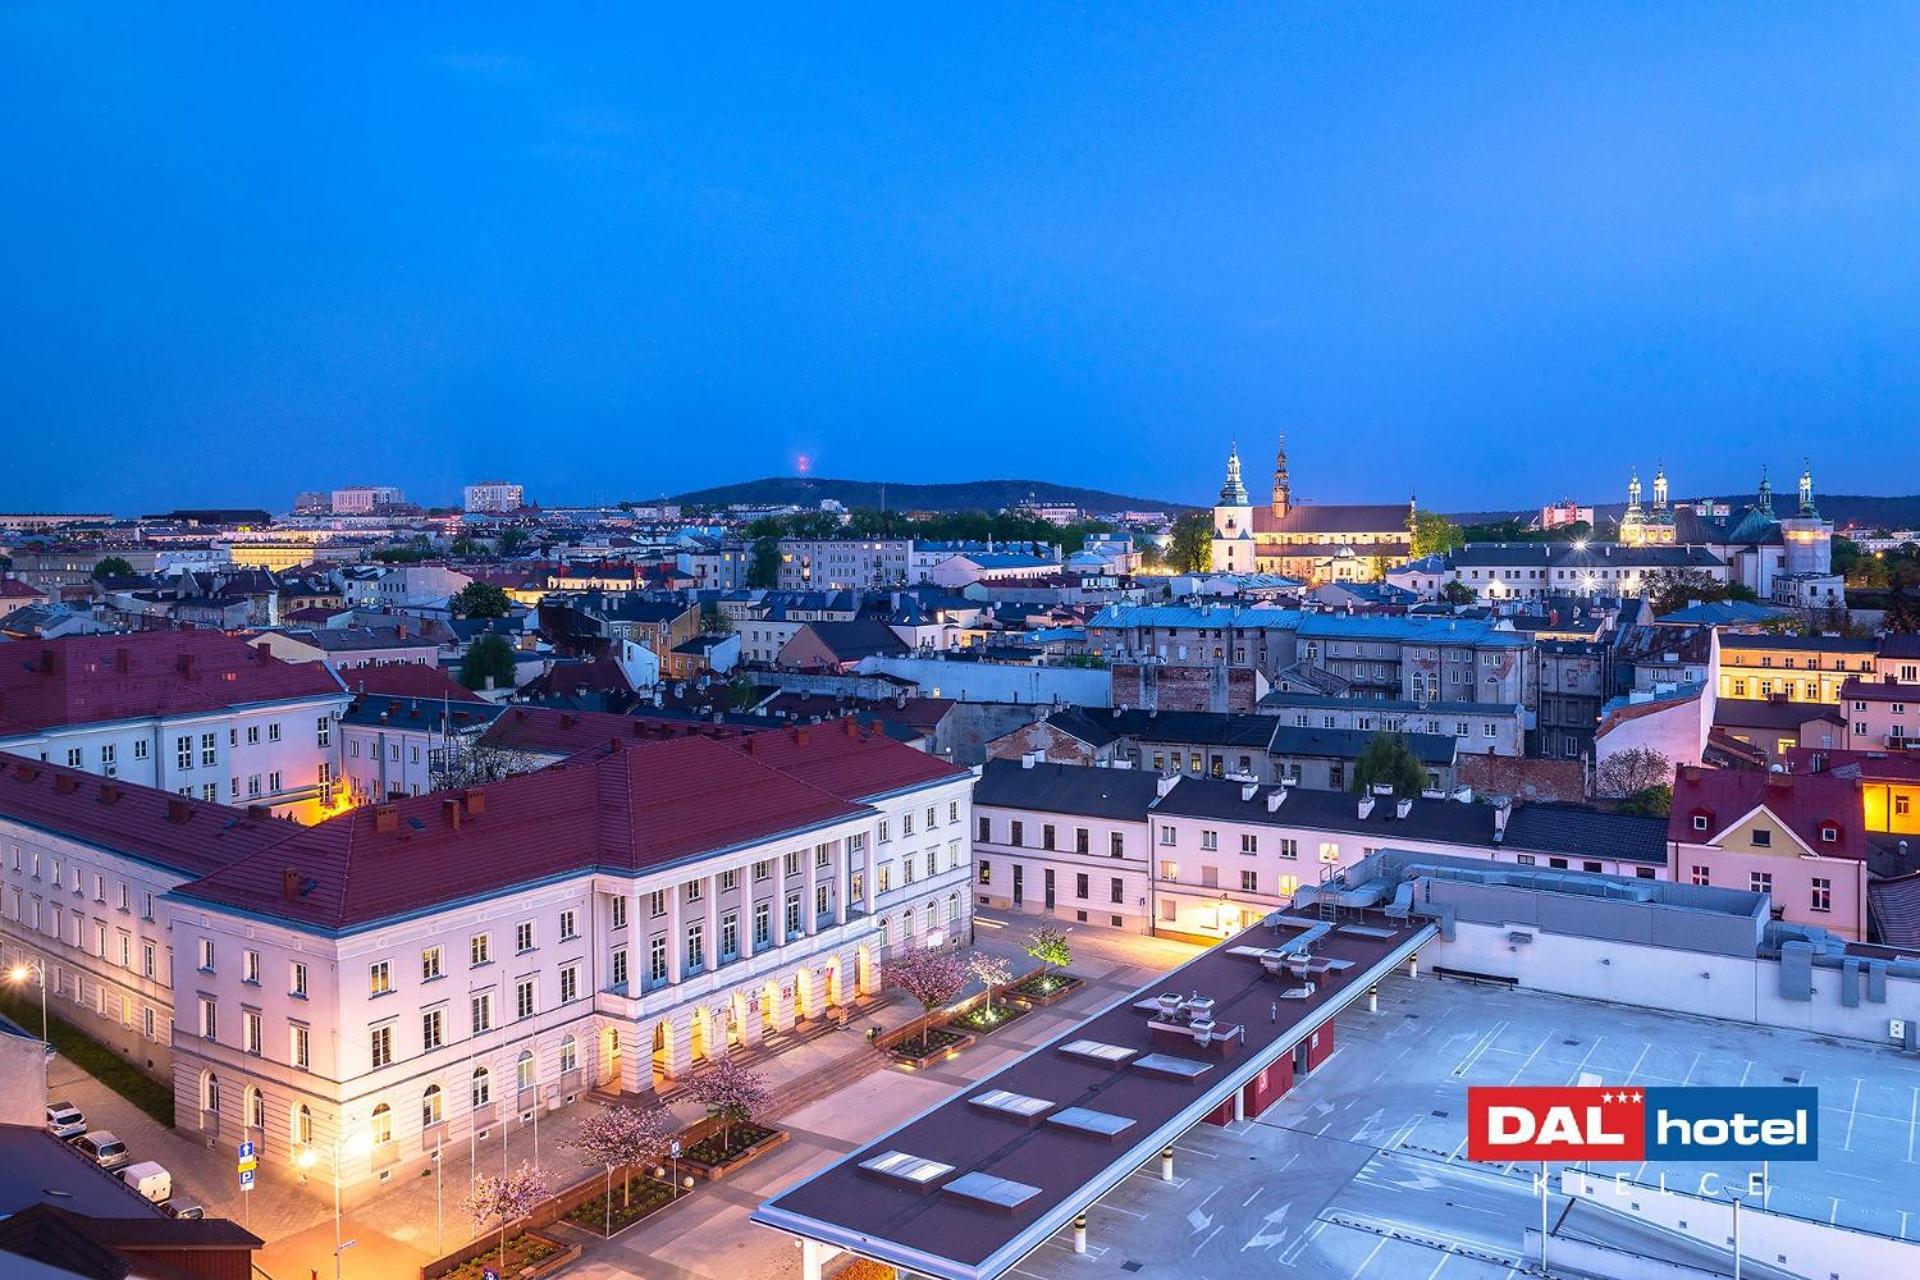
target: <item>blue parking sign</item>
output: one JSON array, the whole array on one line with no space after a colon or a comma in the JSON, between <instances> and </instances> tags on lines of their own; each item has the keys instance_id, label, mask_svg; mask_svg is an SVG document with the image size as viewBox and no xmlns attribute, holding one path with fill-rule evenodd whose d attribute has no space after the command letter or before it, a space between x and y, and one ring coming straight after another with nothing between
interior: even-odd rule
<instances>
[{"instance_id":1,"label":"blue parking sign","mask_svg":"<svg viewBox=\"0 0 1920 1280\"><path fill-rule=\"evenodd\" d=\"M497 1270L490 1266L483 1266L482 1280L500 1280L499 1274Z\"/></svg>"},{"instance_id":2,"label":"blue parking sign","mask_svg":"<svg viewBox=\"0 0 1920 1280\"><path fill-rule=\"evenodd\" d=\"M253 1170L244 1170L239 1173L239 1187L244 1191L250 1190L254 1184L255 1174Z\"/></svg>"}]
</instances>

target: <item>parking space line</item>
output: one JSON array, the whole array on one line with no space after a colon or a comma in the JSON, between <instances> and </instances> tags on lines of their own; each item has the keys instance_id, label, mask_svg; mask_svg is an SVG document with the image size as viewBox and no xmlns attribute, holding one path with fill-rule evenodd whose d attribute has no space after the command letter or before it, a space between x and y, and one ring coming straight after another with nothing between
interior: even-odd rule
<instances>
[{"instance_id":1,"label":"parking space line","mask_svg":"<svg viewBox=\"0 0 1920 1280\"><path fill-rule=\"evenodd\" d=\"M1648 1042L1643 1049L1641 1054L1625 1078L1621 1083L1631 1083L1634 1076L1638 1073L1640 1066L1651 1049L1651 1042Z\"/></svg>"},{"instance_id":2,"label":"parking space line","mask_svg":"<svg viewBox=\"0 0 1920 1280\"><path fill-rule=\"evenodd\" d=\"M1682 1087L1690 1084L1691 1078L1698 1066L1702 1056L1702 1052L1696 1052L1686 1075L1680 1083Z\"/></svg>"},{"instance_id":3,"label":"parking space line","mask_svg":"<svg viewBox=\"0 0 1920 1280\"><path fill-rule=\"evenodd\" d=\"M1356 1278L1365 1270L1384 1247L1388 1240L1384 1236L1377 1240L1376 1244L1355 1270L1351 1273L1351 1277Z\"/></svg>"},{"instance_id":4,"label":"parking space line","mask_svg":"<svg viewBox=\"0 0 1920 1280\"><path fill-rule=\"evenodd\" d=\"M1860 1094L1863 1083L1861 1079L1856 1077L1855 1086L1850 1104L1847 1130L1843 1145L1844 1150L1851 1151L1851 1144Z\"/></svg>"},{"instance_id":5,"label":"parking space line","mask_svg":"<svg viewBox=\"0 0 1920 1280\"><path fill-rule=\"evenodd\" d=\"M1744 1087L1754 1064L1752 1060L1747 1060L1741 1078L1737 1087Z\"/></svg>"},{"instance_id":6,"label":"parking space line","mask_svg":"<svg viewBox=\"0 0 1920 1280\"><path fill-rule=\"evenodd\" d=\"M1547 1034L1542 1040L1524 1060L1515 1071L1509 1082L1511 1084L1516 1083L1540 1052L1553 1038L1556 1033L1549 1027Z\"/></svg>"},{"instance_id":7,"label":"parking space line","mask_svg":"<svg viewBox=\"0 0 1920 1280\"><path fill-rule=\"evenodd\" d=\"M1432 1271L1428 1275L1427 1280L1433 1280L1447 1264L1451 1260L1452 1254L1443 1252L1440 1259Z\"/></svg>"},{"instance_id":8,"label":"parking space line","mask_svg":"<svg viewBox=\"0 0 1920 1280\"><path fill-rule=\"evenodd\" d=\"M1909 1130L1909 1140L1907 1149L1906 1162L1914 1163L1914 1149L1916 1132L1920 1130L1920 1087L1913 1087L1912 1092L1912 1101L1910 1105Z\"/></svg>"},{"instance_id":9,"label":"parking space line","mask_svg":"<svg viewBox=\"0 0 1920 1280\"><path fill-rule=\"evenodd\" d=\"M1215 1226L1211 1232L1193 1249L1192 1256L1197 1257L1201 1250L1205 1248L1224 1228L1224 1224Z\"/></svg>"}]
</instances>

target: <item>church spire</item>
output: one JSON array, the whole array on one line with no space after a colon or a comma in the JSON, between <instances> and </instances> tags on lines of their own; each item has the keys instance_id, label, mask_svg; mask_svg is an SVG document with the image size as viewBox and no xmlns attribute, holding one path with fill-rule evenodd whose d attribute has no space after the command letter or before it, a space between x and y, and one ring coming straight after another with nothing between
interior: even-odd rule
<instances>
[{"instance_id":1,"label":"church spire","mask_svg":"<svg viewBox=\"0 0 1920 1280\"><path fill-rule=\"evenodd\" d=\"M1249 505L1249 497L1242 480L1240 459L1237 450L1237 440L1231 447L1227 466L1225 482L1220 493L1220 505L1243 507Z\"/></svg>"},{"instance_id":2,"label":"church spire","mask_svg":"<svg viewBox=\"0 0 1920 1280\"><path fill-rule=\"evenodd\" d=\"M1638 520L1642 514L1642 506L1641 501L1642 487L1636 468L1632 471L1628 488L1629 496L1629 501L1625 517L1632 520Z\"/></svg>"},{"instance_id":3,"label":"church spire","mask_svg":"<svg viewBox=\"0 0 1920 1280\"><path fill-rule=\"evenodd\" d=\"M1655 513L1664 513L1668 507L1668 480L1662 462L1658 467L1653 484L1653 509Z\"/></svg>"},{"instance_id":4,"label":"church spire","mask_svg":"<svg viewBox=\"0 0 1920 1280\"><path fill-rule=\"evenodd\" d=\"M1271 506L1273 515L1277 518L1284 518L1290 509L1290 483L1284 433L1279 438L1274 475Z\"/></svg>"},{"instance_id":5,"label":"church spire","mask_svg":"<svg viewBox=\"0 0 1920 1280\"><path fill-rule=\"evenodd\" d=\"M1818 513L1814 502L1810 460L1804 460L1803 469L1799 481L1799 513L1801 517L1817 518Z\"/></svg>"},{"instance_id":6,"label":"church spire","mask_svg":"<svg viewBox=\"0 0 1920 1280\"><path fill-rule=\"evenodd\" d=\"M1756 504L1756 510L1768 517L1773 516L1773 509L1772 488L1766 467L1763 464L1763 471Z\"/></svg>"}]
</instances>

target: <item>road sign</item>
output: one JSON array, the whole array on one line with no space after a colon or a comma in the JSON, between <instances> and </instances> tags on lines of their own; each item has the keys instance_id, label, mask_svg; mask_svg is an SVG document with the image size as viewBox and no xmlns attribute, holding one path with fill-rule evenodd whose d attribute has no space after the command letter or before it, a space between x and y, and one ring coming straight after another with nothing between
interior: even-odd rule
<instances>
[{"instance_id":1,"label":"road sign","mask_svg":"<svg viewBox=\"0 0 1920 1280\"><path fill-rule=\"evenodd\" d=\"M680 1141L676 1139L671 1143L670 1150L671 1158L677 1160L682 1153L682 1149Z\"/></svg>"},{"instance_id":2,"label":"road sign","mask_svg":"<svg viewBox=\"0 0 1920 1280\"><path fill-rule=\"evenodd\" d=\"M250 1155L241 1158L238 1162L237 1168L240 1172L247 1173L254 1171L257 1167L257 1158Z\"/></svg>"},{"instance_id":3,"label":"road sign","mask_svg":"<svg viewBox=\"0 0 1920 1280\"><path fill-rule=\"evenodd\" d=\"M238 1143L238 1157L242 1160L253 1158L256 1154L256 1148L254 1142L249 1139Z\"/></svg>"},{"instance_id":4,"label":"road sign","mask_svg":"<svg viewBox=\"0 0 1920 1280\"><path fill-rule=\"evenodd\" d=\"M244 1169L239 1172L239 1188L244 1191L250 1191L255 1182L255 1173L250 1169Z\"/></svg>"},{"instance_id":5,"label":"road sign","mask_svg":"<svg viewBox=\"0 0 1920 1280\"><path fill-rule=\"evenodd\" d=\"M499 1272L491 1266L484 1266L482 1274L483 1280L500 1280Z\"/></svg>"}]
</instances>

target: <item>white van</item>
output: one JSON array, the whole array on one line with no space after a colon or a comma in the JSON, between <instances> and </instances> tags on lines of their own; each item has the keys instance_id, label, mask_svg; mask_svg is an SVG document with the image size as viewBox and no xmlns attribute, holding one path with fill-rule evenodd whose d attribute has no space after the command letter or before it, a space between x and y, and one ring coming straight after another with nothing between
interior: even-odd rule
<instances>
[{"instance_id":1,"label":"white van","mask_svg":"<svg viewBox=\"0 0 1920 1280\"><path fill-rule=\"evenodd\" d=\"M172 1183L169 1171L155 1161L141 1161L130 1164L119 1171L118 1175L126 1184L152 1203L159 1204L172 1198Z\"/></svg>"}]
</instances>

